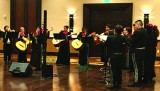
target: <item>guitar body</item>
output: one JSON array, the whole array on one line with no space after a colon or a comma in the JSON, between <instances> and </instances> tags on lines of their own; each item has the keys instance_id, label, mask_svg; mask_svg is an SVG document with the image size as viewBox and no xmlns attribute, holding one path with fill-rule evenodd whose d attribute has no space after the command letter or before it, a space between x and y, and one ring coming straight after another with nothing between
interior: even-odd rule
<instances>
[{"instance_id":1,"label":"guitar body","mask_svg":"<svg viewBox=\"0 0 160 91\"><path fill-rule=\"evenodd\" d=\"M15 44L16 48L21 51L25 51L26 50L29 43L31 43L31 41L30 41L26 38L21 38L23 39L19 39Z\"/></svg>"},{"instance_id":2,"label":"guitar body","mask_svg":"<svg viewBox=\"0 0 160 91\"><path fill-rule=\"evenodd\" d=\"M75 50L81 50L83 48L83 44L80 40L76 39L72 41L72 45Z\"/></svg>"},{"instance_id":3,"label":"guitar body","mask_svg":"<svg viewBox=\"0 0 160 91\"><path fill-rule=\"evenodd\" d=\"M95 45L97 45L102 44L100 43L106 41L108 36L106 35L95 35L94 37L94 41Z\"/></svg>"},{"instance_id":4,"label":"guitar body","mask_svg":"<svg viewBox=\"0 0 160 91\"><path fill-rule=\"evenodd\" d=\"M53 38L52 41L52 42L55 47L59 47L65 44L67 42L65 40L57 39Z\"/></svg>"},{"instance_id":5,"label":"guitar body","mask_svg":"<svg viewBox=\"0 0 160 91\"><path fill-rule=\"evenodd\" d=\"M15 45L16 45L17 48L21 51L25 51L26 49L26 44L22 41L17 41Z\"/></svg>"},{"instance_id":6,"label":"guitar body","mask_svg":"<svg viewBox=\"0 0 160 91\"><path fill-rule=\"evenodd\" d=\"M94 40L95 45L97 45L101 43L100 39L97 35L96 37L95 35Z\"/></svg>"}]
</instances>

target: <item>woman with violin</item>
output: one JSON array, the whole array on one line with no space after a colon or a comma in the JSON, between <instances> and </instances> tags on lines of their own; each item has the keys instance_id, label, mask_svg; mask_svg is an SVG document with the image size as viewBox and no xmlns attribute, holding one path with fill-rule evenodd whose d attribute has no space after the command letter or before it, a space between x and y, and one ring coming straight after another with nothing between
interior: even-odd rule
<instances>
[{"instance_id":1,"label":"woman with violin","mask_svg":"<svg viewBox=\"0 0 160 91\"><path fill-rule=\"evenodd\" d=\"M31 65L33 70L40 70L41 68L41 44L40 33L40 29L38 26L35 32L36 33L33 33L31 40L32 38L32 50L30 64Z\"/></svg>"},{"instance_id":2,"label":"woman with violin","mask_svg":"<svg viewBox=\"0 0 160 91\"><path fill-rule=\"evenodd\" d=\"M101 62L104 62L104 66L108 65L107 64L107 48L105 42L106 41L101 41ZM105 35L110 36L108 35L113 35L112 31L113 33L113 31L110 30L110 24L107 24L105 28L105 31L99 35Z\"/></svg>"},{"instance_id":3,"label":"woman with violin","mask_svg":"<svg viewBox=\"0 0 160 91\"><path fill-rule=\"evenodd\" d=\"M30 64L31 65L33 70L40 70L41 68L41 44L40 33L40 29L38 26L35 32L36 33L33 33L31 40L32 38L32 50Z\"/></svg>"}]
</instances>

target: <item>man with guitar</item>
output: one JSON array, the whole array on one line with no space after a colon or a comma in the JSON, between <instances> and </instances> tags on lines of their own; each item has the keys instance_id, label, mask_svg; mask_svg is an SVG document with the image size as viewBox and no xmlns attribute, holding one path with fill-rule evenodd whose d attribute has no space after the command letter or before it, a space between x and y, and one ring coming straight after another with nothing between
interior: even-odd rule
<instances>
[{"instance_id":1,"label":"man with guitar","mask_svg":"<svg viewBox=\"0 0 160 91\"><path fill-rule=\"evenodd\" d=\"M27 51L26 52L27 45L25 43L27 41L22 40L25 39L28 37L25 33L25 31L24 27L20 27L20 30L18 36L18 40L19 40L23 41L25 45L26 46L22 46L25 47L25 50L21 51L23 50L19 50L18 57L18 62L21 62L26 63L27 61L27 55L26 57Z\"/></svg>"}]
</instances>

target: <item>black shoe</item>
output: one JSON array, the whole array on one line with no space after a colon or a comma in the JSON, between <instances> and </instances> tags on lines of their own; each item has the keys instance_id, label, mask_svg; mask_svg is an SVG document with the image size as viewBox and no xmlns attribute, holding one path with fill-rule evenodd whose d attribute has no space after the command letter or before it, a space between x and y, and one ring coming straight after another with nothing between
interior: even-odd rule
<instances>
[{"instance_id":1,"label":"black shoe","mask_svg":"<svg viewBox=\"0 0 160 91\"><path fill-rule=\"evenodd\" d=\"M117 84L116 86L115 84L115 88L121 88L121 84Z\"/></svg>"},{"instance_id":2,"label":"black shoe","mask_svg":"<svg viewBox=\"0 0 160 91\"><path fill-rule=\"evenodd\" d=\"M151 78L149 79L144 79L143 78L142 83L147 84L149 84L153 82L153 79Z\"/></svg>"},{"instance_id":3,"label":"black shoe","mask_svg":"<svg viewBox=\"0 0 160 91\"><path fill-rule=\"evenodd\" d=\"M107 88L110 89L117 88L115 86L111 85L107 85Z\"/></svg>"},{"instance_id":4,"label":"black shoe","mask_svg":"<svg viewBox=\"0 0 160 91\"><path fill-rule=\"evenodd\" d=\"M142 86L142 84L138 82L132 82L128 84L128 87L137 87Z\"/></svg>"}]
</instances>

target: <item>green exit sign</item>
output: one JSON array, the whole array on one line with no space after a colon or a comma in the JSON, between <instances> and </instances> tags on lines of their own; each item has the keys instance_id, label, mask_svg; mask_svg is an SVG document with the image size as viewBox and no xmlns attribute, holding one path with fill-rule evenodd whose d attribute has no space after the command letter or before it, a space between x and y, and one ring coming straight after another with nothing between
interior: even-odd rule
<instances>
[{"instance_id":1,"label":"green exit sign","mask_svg":"<svg viewBox=\"0 0 160 91\"><path fill-rule=\"evenodd\" d=\"M111 1L109 0L104 0L105 3L109 3Z\"/></svg>"}]
</instances>

